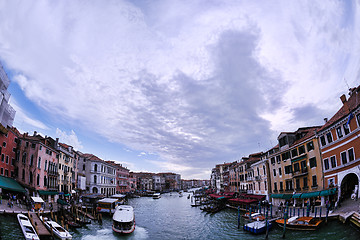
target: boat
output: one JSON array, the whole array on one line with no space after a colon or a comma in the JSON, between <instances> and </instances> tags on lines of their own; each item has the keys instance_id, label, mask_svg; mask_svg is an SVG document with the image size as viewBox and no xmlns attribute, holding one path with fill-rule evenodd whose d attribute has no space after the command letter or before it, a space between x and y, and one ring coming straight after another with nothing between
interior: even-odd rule
<instances>
[{"instance_id":1,"label":"boat","mask_svg":"<svg viewBox=\"0 0 360 240\"><path fill-rule=\"evenodd\" d=\"M286 220L286 228L293 230L315 230L319 228L321 223L323 222L321 219L313 217L301 217L295 216ZM284 223L284 219L279 219L275 221L280 227L283 227Z\"/></svg>"},{"instance_id":2,"label":"boat","mask_svg":"<svg viewBox=\"0 0 360 240\"><path fill-rule=\"evenodd\" d=\"M183 197L183 196L182 192L179 192L179 197Z\"/></svg>"},{"instance_id":3,"label":"boat","mask_svg":"<svg viewBox=\"0 0 360 240\"><path fill-rule=\"evenodd\" d=\"M246 212L243 216L243 218L253 220L257 220L261 221L265 220L265 216L262 215L262 214L255 212L257 213L253 213L250 215L249 216L249 212Z\"/></svg>"},{"instance_id":4,"label":"boat","mask_svg":"<svg viewBox=\"0 0 360 240\"><path fill-rule=\"evenodd\" d=\"M81 224L77 222L76 218L73 217L72 213L66 210L65 210L62 212L65 220L65 223L68 224L69 227L74 228L79 228L83 226Z\"/></svg>"},{"instance_id":5,"label":"boat","mask_svg":"<svg viewBox=\"0 0 360 240\"><path fill-rule=\"evenodd\" d=\"M22 231L24 236L26 240L39 240L39 238L37 234L28 217L22 214L17 214L17 218Z\"/></svg>"},{"instance_id":6,"label":"boat","mask_svg":"<svg viewBox=\"0 0 360 240\"><path fill-rule=\"evenodd\" d=\"M154 198L152 199L157 199L161 198L161 194L159 193L154 193L152 197Z\"/></svg>"},{"instance_id":7,"label":"boat","mask_svg":"<svg viewBox=\"0 0 360 240\"><path fill-rule=\"evenodd\" d=\"M247 231L256 234L260 234L266 232L266 221L256 221L248 223L243 226L244 231ZM272 223L270 222L268 222L268 226L267 227L269 231L272 227Z\"/></svg>"},{"instance_id":8,"label":"boat","mask_svg":"<svg viewBox=\"0 0 360 240\"><path fill-rule=\"evenodd\" d=\"M210 204L204 207L200 208L201 210L206 212L209 213L216 213L224 209L225 207L224 205L220 204Z\"/></svg>"},{"instance_id":9,"label":"boat","mask_svg":"<svg viewBox=\"0 0 360 240\"><path fill-rule=\"evenodd\" d=\"M120 205L118 206L117 206L114 214L112 218L113 219L113 223L112 227L113 231L119 233L124 234L128 234L132 233L135 229L135 217L133 207L132 207L128 205Z\"/></svg>"},{"instance_id":10,"label":"boat","mask_svg":"<svg viewBox=\"0 0 360 240\"><path fill-rule=\"evenodd\" d=\"M72 235L66 230L56 222L51 220L49 220L46 218L41 217L42 220L46 228L56 236L54 237L56 237L63 240L70 240L72 239Z\"/></svg>"},{"instance_id":11,"label":"boat","mask_svg":"<svg viewBox=\"0 0 360 240\"><path fill-rule=\"evenodd\" d=\"M97 212L102 213L106 213L113 214L115 211L116 206L119 204L119 200L116 198L106 198L98 200L97 205Z\"/></svg>"}]
</instances>

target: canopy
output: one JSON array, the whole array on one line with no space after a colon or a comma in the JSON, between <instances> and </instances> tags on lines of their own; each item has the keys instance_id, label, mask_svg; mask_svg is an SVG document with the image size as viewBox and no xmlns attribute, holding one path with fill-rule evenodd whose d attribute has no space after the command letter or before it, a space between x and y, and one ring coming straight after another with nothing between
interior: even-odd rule
<instances>
[{"instance_id":1,"label":"canopy","mask_svg":"<svg viewBox=\"0 0 360 240\"><path fill-rule=\"evenodd\" d=\"M306 198L310 198L317 197L321 194L320 193L318 190L317 192L313 192L303 193L301 196L302 199Z\"/></svg>"},{"instance_id":2,"label":"canopy","mask_svg":"<svg viewBox=\"0 0 360 240\"><path fill-rule=\"evenodd\" d=\"M40 190L38 191L40 195L56 195L60 193L56 191L50 191Z\"/></svg>"},{"instance_id":3,"label":"canopy","mask_svg":"<svg viewBox=\"0 0 360 240\"><path fill-rule=\"evenodd\" d=\"M32 202L39 203L44 203L44 200L40 197L32 197L30 198L34 201Z\"/></svg>"},{"instance_id":4,"label":"canopy","mask_svg":"<svg viewBox=\"0 0 360 240\"><path fill-rule=\"evenodd\" d=\"M274 198L287 199L291 199L292 198L292 194L273 194L269 197Z\"/></svg>"},{"instance_id":5,"label":"canopy","mask_svg":"<svg viewBox=\"0 0 360 240\"><path fill-rule=\"evenodd\" d=\"M1 176L0 177L0 188L4 189L18 192L25 193L26 191L22 186L13 179L7 177Z\"/></svg>"},{"instance_id":6,"label":"canopy","mask_svg":"<svg viewBox=\"0 0 360 240\"><path fill-rule=\"evenodd\" d=\"M62 205L71 205L65 201L61 199L57 199L57 203L61 204Z\"/></svg>"},{"instance_id":7,"label":"canopy","mask_svg":"<svg viewBox=\"0 0 360 240\"><path fill-rule=\"evenodd\" d=\"M115 194L109 197L114 198L121 198L119 199L124 198L127 196L123 194Z\"/></svg>"},{"instance_id":8,"label":"canopy","mask_svg":"<svg viewBox=\"0 0 360 240\"><path fill-rule=\"evenodd\" d=\"M297 193L292 196L293 199L300 198L301 198L302 193Z\"/></svg>"},{"instance_id":9,"label":"canopy","mask_svg":"<svg viewBox=\"0 0 360 240\"><path fill-rule=\"evenodd\" d=\"M331 188L333 189L324 190L320 192L320 196L327 196L332 195L336 193L336 188Z\"/></svg>"},{"instance_id":10,"label":"canopy","mask_svg":"<svg viewBox=\"0 0 360 240\"><path fill-rule=\"evenodd\" d=\"M258 195L248 194L244 197L253 198L251 199L261 200L266 198L266 196L264 195Z\"/></svg>"},{"instance_id":11,"label":"canopy","mask_svg":"<svg viewBox=\"0 0 360 240\"><path fill-rule=\"evenodd\" d=\"M112 198L106 198L99 200L98 203L113 203L117 201L118 201L118 199Z\"/></svg>"},{"instance_id":12,"label":"canopy","mask_svg":"<svg viewBox=\"0 0 360 240\"><path fill-rule=\"evenodd\" d=\"M254 203L258 201L255 199L242 199L236 198L234 199L229 199L229 202L235 203L248 204Z\"/></svg>"}]
</instances>

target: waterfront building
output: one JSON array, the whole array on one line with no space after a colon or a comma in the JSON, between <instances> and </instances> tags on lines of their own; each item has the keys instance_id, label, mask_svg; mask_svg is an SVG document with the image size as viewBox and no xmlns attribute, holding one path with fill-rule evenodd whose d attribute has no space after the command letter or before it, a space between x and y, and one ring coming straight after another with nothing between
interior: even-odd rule
<instances>
[{"instance_id":1,"label":"waterfront building","mask_svg":"<svg viewBox=\"0 0 360 240\"><path fill-rule=\"evenodd\" d=\"M74 174L74 159L76 162L75 156L75 152L73 149L73 147L68 145L64 143L58 143L59 139L57 137L56 142L56 149L58 150L59 154L59 167L58 171L59 175L59 180L58 182L60 190L58 191L66 193L71 193L72 190L75 186L76 178Z\"/></svg>"},{"instance_id":2,"label":"waterfront building","mask_svg":"<svg viewBox=\"0 0 360 240\"><path fill-rule=\"evenodd\" d=\"M129 179L128 177L129 185L129 192L135 192L137 189L137 184L136 179L133 174L133 172L129 172Z\"/></svg>"},{"instance_id":3,"label":"waterfront building","mask_svg":"<svg viewBox=\"0 0 360 240\"><path fill-rule=\"evenodd\" d=\"M0 129L0 153L1 157L0 164L0 175L3 176L8 177L15 178L15 173L14 175L15 167L15 162L17 149L17 145L18 137L21 135L16 128L12 127L10 127L4 128L1 124Z\"/></svg>"},{"instance_id":4,"label":"waterfront building","mask_svg":"<svg viewBox=\"0 0 360 240\"><path fill-rule=\"evenodd\" d=\"M136 180L137 191L138 190L142 191L153 190L153 177L154 173L144 172L136 172L138 173L133 172L133 176Z\"/></svg>"},{"instance_id":5,"label":"waterfront building","mask_svg":"<svg viewBox=\"0 0 360 240\"><path fill-rule=\"evenodd\" d=\"M165 189L166 183L165 177L164 177L160 174L155 174L152 176L153 180L153 190L158 191L163 191Z\"/></svg>"},{"instance_id":6,"label":"waterfront building","mask_svg":"<svg viewBox=\"0 0 360 240\"><path fill-rule=\"evenodd\" d=\"M252 166L255 163L259 161L260 161L261 156L263 153L261 152L259 153L254 153L249 155L249 157L243 157L242 159L241 166L245 167L244 168L245 174L245 179L244 184L245 182L245 187L246 193L250 194L254 194L255 192L255 187L256 183L254 175L254 170Z\"/></svg>"},{"instance_id":7,"label":"waterfront building","mask_svg":"<svg viewBox=\"0 0 360 240\"><path fill-rule=\"evenodd\" d=\"M29 194L34 196L39 191L57 191L58 184L57 180L58 152L53 148L54 144L54 140L52 138L45 136L45 138L40 135L35 131L32 137L26 133L22 134L18 139L18 145L15 163L16 165L15 176L18 182L29 189Z\"/></svg>"},{"instance_id":8,"label":"waterfront building","mask_svg":"<svg viewBox=\"0 0 360 240\"><path fill-rule=\"evenodd\" d=\"M83 153L79 151L77 153L78 157L77 170L77 190L81 193L86 192L86 160L83 156Z\"/></svg>"},{"instance_id":9,"label":"waterfront building","mask_svg":"<svg viewBox=\"0 0 360 240\"><path fill-rule=\"evenodd\" d=\"M11 127L13 123L16 111L12 108L10 104L9 105L10 94L7 90L9 85L10 85L10 81L7 76L7 75L4 70L2 65L0 63L0 93L1 91L0 98L0 128L3 128L2 127L6 129L8 126Z\"/></svg>"},{"instance_id":10,"label":"waterfront building","mask_svg":"<svg viewBox=\"0 0 360 240\"><path fill-rule=\"evenodd\" d=\"M268 155L270 159L269 168L271 179L273 185L271 198L274 205L287 200L291 201L295 205L303 206L305 199L310 199L314 202L323 188L323 180L321 164L321 157L317 139L314 132L321 127L318 126L300 128L294 132L281 132L278 138L279 144L273 148L273 154Z\"/></svg>"},{"instance_id":11,"label":"waterfront building","mask_svg":"<svg viewBox=\"0 0 360 240\"><path fill-rule=\"evenodd\" d=\"M82 156L86 165L85 169L86 175L86 188L89 193L95 193L95 194L99 193L108 196L110 196L116 193L116 167L112 164L108 163L103 160L92 154L82 154Z\"/></svg>"},{"instance_id":12,"label":"waterfront building","mask_svg":"<svg viewBox=\"0 0 360 240\"><path fill-rule=\"evenodd\" d=\"M335 187L338 189L335 201L338 201L351 196L354 191L358 198L360 195L358 189L360 181L360 97L360 86L357 87L349 90L349 98L348 100L344 94L340 98L343 104L336 114L333 116L318 130L317 135L319 138L323 162L324 182L325 189L329 192Z\"/></svg>"},{"instance_id":13,"label":"waterfront building","mask_svg":"<svg viewBox=\"0 0 360 240\"><path fill-rule=\"evenodd\" d=\"M250 167L253 171L254 180L253 180L255 184L253 190L253 194L260 195L264 195L266 196L266 200L269 200L269 181L270 183L269 171L268 160L267 155L268 157L268 152L267 152L263 154L262 154L259 161L256 162L252 164L251 165Z\"/></svg>"},{"instance_id":14,"label":"waterfront building","mask_svg":"<svg viewBox=\"0 0 360 240\"><path fill-rule=\"evenodd\" d=\"M128 168L122 166L122 164L116 163L113 161L105 161L115 166L116 168L116 193L124 193L129 192L129 169L126 169Z\"/></svg>"},{"instance_id":15,"label":"waterfront building","mask_svg":"<svg viewBox=\"0 0 360 240\"><path fill-rule=\"evenodd\" d=\"M167 173L158 173L158 175L163 177L164 179L165 177L165 189L162 190L180 190L181 186L181 175L179 174L169 172Z\"/></svg>"},{"instance_id":16,"label":"waterfront building","mask_svg":"<svg viewBox=\"0 0 360 240\"><path fill-rule=\"evenodd\" d=\"M213 192L218 192L216 193L220 192L220 170L217 164L216 167L212 169L210 180L210 188L211 188Z\"/></svg>"}]
</instances>

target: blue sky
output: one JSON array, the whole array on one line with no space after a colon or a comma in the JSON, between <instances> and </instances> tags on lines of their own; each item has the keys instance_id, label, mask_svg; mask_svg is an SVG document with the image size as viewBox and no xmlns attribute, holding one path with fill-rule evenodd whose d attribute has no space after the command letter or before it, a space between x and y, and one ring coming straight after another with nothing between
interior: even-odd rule
<instances>
[{"instance_id":1,"label":"blue sky","mask_svg":"<svg viewBox=\"0 0 360 240\"><path fill-rule=\"evenodd\" d=\"M170 171L180 173L184 179L195 178L208 179L215 164L237 160L254 152L265 151L274 146L281 131L294 131L300 127L321 125L325 117L331 117L342 104L338 97L351 87L359 85L360 22L358 1L162 1L10 1L0 0L0 60L10 78L11 103L17 111L14 124L21 132L36 132L54 137L85 153L92 153L106 160L115 160L135 171L148 171L157 172Z\"/></svg>"}]
</instances>

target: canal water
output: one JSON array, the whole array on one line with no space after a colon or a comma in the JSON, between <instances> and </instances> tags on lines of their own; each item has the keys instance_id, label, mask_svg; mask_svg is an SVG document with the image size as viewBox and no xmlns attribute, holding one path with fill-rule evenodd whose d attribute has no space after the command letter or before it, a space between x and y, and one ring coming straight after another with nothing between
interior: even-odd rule
<instances>
[{"instance_id":1,"label":"canal water","mask_svg":"<svg viewBox=\"0 0 360 240\"><path fill-rule=\"evenodd\" d=\"M197 207L191 207L190 203L190 199L187 199L188 193L184 193L184 197L179 197L177 193L167 194L162 195L161 199L153 199L149 197L136 198L129 200L129 205L133 206L135 211L136 227L134 233L126 236L121 236L113 232L111 228L112 221L110 217L104 216L102 225L94 222L86 227L70 231L74 239L92 240L143 239L159 240L166 239L192 239L196 240L203 239L242 239L246 240L257 239L265 239L265 235L254 236L237 228L237 210L227 209L215 214L207 214L203 212ZM325 225L325 224L317 231L312 232L308 231L286 231L285 239L297 240L298 239L355 240L360 239L360 232L354 228L347 224L343 224L337 221L332 221ZM0 228L1 240L8 240L22 239L22 235L15 216L8 216L0 215ZM283 230L276 225L269 233L269 239L282 239Z\"/></svg>"}]
</instances>

